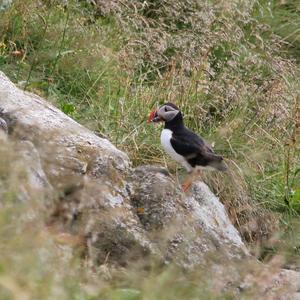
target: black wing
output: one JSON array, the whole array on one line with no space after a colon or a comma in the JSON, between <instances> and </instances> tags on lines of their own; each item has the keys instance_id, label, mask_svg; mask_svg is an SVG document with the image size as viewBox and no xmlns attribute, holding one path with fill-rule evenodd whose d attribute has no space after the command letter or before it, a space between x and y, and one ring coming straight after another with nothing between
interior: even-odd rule
<instances>
[{"instance_id":1,"label":"black wing","mask_svg":"<svg viewBox=\"0 0 300 300\"><path fill-rule=\"evenodd\" d=\"M210 165L220 170L225 168L222 163L223 159L221 156L214 154L212 147L203 139L188 129L185 128L179 132L173 133L171 140L171 144L175 151L179 154L185 157L187 161L191 164L192 167L199 166L206 166Z\"/></svg>"},{"instance_id":2,"label":"black wing","mask_svg":"<svg viewBox=\"0 0 300 300\"><path fill-rule=\"evenodd\" d=\"M185 128L179 132L173 133L171 140L171 144L175 151L179 154L187 158L191 158L197 156L198 154L213 153L212 147L204 140L200 137L191 131Z\"/></svg>"}]
</instances>

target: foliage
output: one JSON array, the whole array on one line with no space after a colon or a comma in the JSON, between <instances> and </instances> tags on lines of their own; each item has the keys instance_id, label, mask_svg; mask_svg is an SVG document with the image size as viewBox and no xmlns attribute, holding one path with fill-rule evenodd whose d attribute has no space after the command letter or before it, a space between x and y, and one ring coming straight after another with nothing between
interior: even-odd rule
<instances>
[{"instance_id":1,"label":"foliage","mask_svg":"<svg viewBox=\"0 0 300 300\"><path fill-rule=\"evenodd\" d=\"M224 154L230 166L231 172L225 176L205 174L204 178L219 196L228 209L232 219L247 240L254 241L256 232L252 232L253 220L264 220L258 227L269 234L279 211L282 223L289 231L292 225L289 220L300 212L299 183L299 52L299 26L300 22L298 1L260 0L203 1L187 0L125 0L69 1L41 0L15 0L11 6L0 12L0 69L21 87L45 97L65 112L100 135L109 138L115 145L128 153L135 164L154 163L167 166L172 172L182 174L162 151L159 144L159 128L146 124L147 115L153 107L166 101L176 102L183 111L187 125L215 144L216 152ZM1 219L0 241L9 241L7 248L1 247L0 284L12 272L35 277L37 283L39 277L49 281L49 288L56 288L53 282L64 281L65 298L92 299L96 297L79 292L80 287L72 284L78 274L70 275L66 271L57 277L47 267L41 276L42 259L22 266L23 270L15 269L20 248L24 248L23 258L30 256L32 249L26 234L18 241L18 232L23 232L27 225L22 223L14 228L8 226L13 220ZM154 278L135 289L134 285L128 290L119 287L115 290L107 289L111 299L141 299L140 291L144 289L148 291L156 287L158 279ZM18 214L1 207L1 215L18 219ZM29 291L36 291L33 298L47 298L36 287L28 286ZM195 284L182 281L179 287L186 291ZM10 286L24 285L21 275L17 282L9 282ZM162 272L161 278L168 286L168 278L174 278ZM188 298L193 299L203 292L197 289L194 296L192 290ZM17 297L6 292L6 299ZM37 247L33 251L38 258ZM55 295L48 298L62 298ZM45 264L51 263L50 257Z\"/></svg>"}]
</instances>

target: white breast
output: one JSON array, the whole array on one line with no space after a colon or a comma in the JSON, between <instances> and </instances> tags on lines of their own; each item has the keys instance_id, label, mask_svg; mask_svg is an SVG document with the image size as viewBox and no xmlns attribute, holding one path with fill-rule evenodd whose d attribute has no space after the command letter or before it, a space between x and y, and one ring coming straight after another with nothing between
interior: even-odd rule
<instances>
[{"instance_id":1,"label":"white breast","mask_svg":"<svg viewBox=\"0 0 300 300\"><path fill-rule=\"evenodd\" d=\"M172 158L183 166L188 170L186 171L191 171L192 169L191 165L187 162L185 158L176 152L173 148L170 141L172 137L172 131L168 129L163 129L161 133L161 144L164 149Z\"/></svg>"}]
</instances>

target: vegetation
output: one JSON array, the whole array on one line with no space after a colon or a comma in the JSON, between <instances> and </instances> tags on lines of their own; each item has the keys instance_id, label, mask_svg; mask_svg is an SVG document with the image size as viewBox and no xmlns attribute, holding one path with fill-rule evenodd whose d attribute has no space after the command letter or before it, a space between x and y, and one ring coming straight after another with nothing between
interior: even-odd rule
<instances>
[{"instance_id":1,"label":"vegetation","mask_svg":"<svg viewBox=\"0 0 300 300\"><path fill-rule=\"evenodd\" d=\"M159 127L149 126L146 122L149 111L161 103L168 101L176 103L183 111L187 125L215 144L216 152L224 154L231 168L230 175L205 175L204 179L221 198L236 225L246 240L253 243L274 232L274 220L281 219L281 230L288 235L292 251L288 252L293 262L299 246L290 231L297 228L291 220L300 213L300 161L299 157L300 97L299 91L300 59L300 7L297 0L257 0L203 1L183 0L115 1L101 0L95 1L15 0L13 4L0 12L0 69L22 88L41 95L99 135L106 137L118 147L128 153L135 165L153 163L167 166L172 172L181 173L177 166L166 157L159 145ZM193 280L184 281L182 275L175 278L171 270L157 270L145 281L128 274L120 276L121 287L113 280L101 283L84 268L84 275L78 275L83 270L77 260L72 260L61 266L60 250L43 236L32 243L29 236L35 235L36 228L28 228L28 220L21 220L12 228L11 223L37 205L33 198L32 207L12 207L7 195L0 209L0 237L1 245L0 272L0 285L6 287L0 299L96 299L104 291L103 299L156 299L174 299L176 292L189 299L209 298L206 285L195 287ZM178 280L179 291L163 292L173 280ZM52 251L53 256L44 258L40 245ZM18 259L27 260L26 264L18 265ZM257 223L254 232L252 228L253 218ZM149 294L159 284L156 294ZM33 254L40 259L34 261L30 258ZM53 274L53 265L57 270L57 274ZM47 286L39 281L48 281ZM39 215L36 222L42 222ZM19 274L16 278L10 274Z\"/></svg>"}]
</instances>

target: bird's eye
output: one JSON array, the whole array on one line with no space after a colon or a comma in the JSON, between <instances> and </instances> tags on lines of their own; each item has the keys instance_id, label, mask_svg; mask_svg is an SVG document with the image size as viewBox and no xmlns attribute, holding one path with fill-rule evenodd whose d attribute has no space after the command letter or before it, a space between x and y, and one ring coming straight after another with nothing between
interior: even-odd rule
<instances>
[{"instance_id":1,"label":"bird's eye","mask_svg":"<svg viewBox=\"0 0 300 300\"><path fill-rule=\"evenodd\" d=\"M167 112L168 111L166 106L165 105L164 111Z\"/></svg>"}]
</instances>

